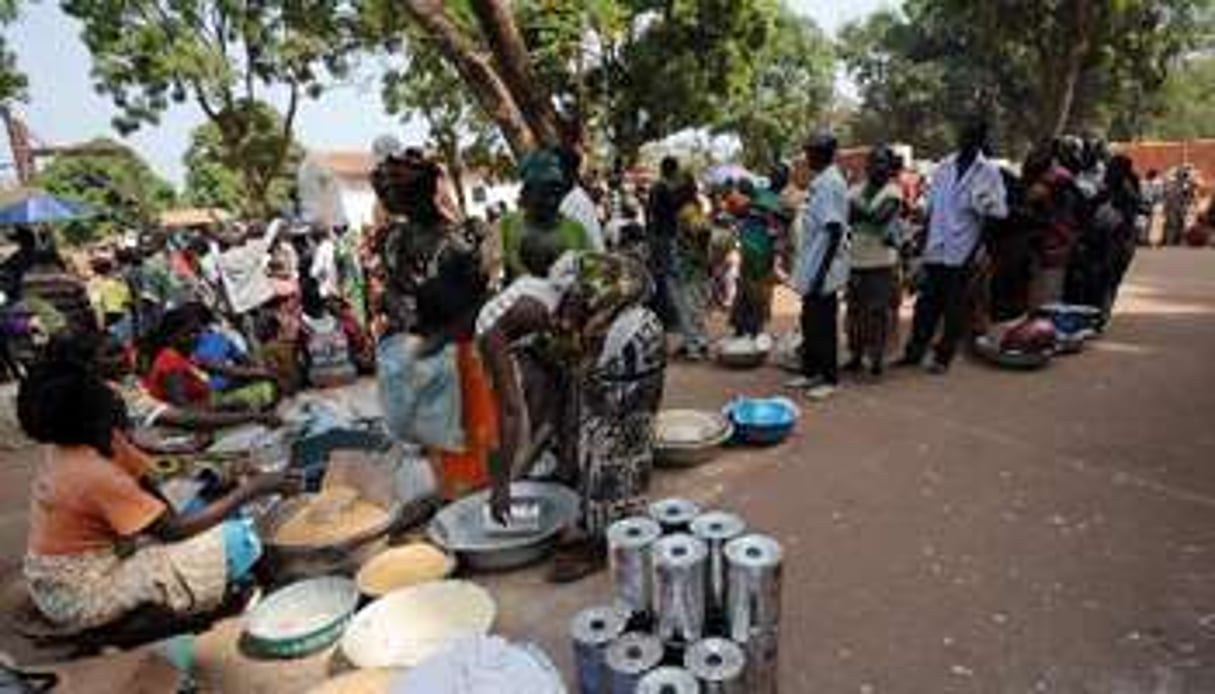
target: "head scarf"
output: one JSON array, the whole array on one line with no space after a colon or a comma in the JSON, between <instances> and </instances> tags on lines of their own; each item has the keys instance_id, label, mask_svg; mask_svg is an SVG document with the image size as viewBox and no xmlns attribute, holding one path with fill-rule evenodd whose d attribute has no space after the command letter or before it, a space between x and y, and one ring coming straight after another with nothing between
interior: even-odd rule
<instances>
[{"instance_id":1,"label":"head scarf","mask_svg":"<svg viewBox=\"0 0 1215 694\"><path fill-rule=\"evenodd\" d=\"M539 149L528 153L520 161L518 167L518 175L525 185L543 185L550 184L563 185L566 180L565 170L560 157L556 152L550 149Z\"/></svg>"}]
</instances>

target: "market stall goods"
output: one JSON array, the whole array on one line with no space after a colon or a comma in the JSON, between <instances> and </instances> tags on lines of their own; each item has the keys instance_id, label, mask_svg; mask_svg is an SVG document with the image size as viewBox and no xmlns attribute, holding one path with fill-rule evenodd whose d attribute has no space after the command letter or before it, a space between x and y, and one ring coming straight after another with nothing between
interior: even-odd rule
<instances>
[{"instance_id":1,"label":"market stall goods","mask_svg":"<svg viewBox=\"0 0 1215 694\"><path fill-rule=\"evenodd\" d=\"M608 527L607 536L609 551L609 565L614 599L634 614L647 615L651 612L653 595L652 560L652 545L662 534L661 527L651 518L638 516L620 520Z\"/></svg>"},{"instance_id":2,"label":"market stall goods","mask_svg":"<svg viewBox=\"0 0 1215 694\"><path fill-rule=\"evenodd\" d=\"M742 648L731 640L719 638L708 638L693 644L685 653L685 667L699 681L703 694L740 694L749 693L745 686L746 657Z\"/></svg>"},{"instance_id":3,"label":"market stall goods","mask_svg":"<svg viewBox=\"0 0 1215 694\"><path fill-rule=\"evenodd\" d=\"M360 496L358 491L350 487L333 486L310 498L278 526L273 537L273 542L280 545L299 546L321 545L338 543L371 531L387 523L390 516L388 511L381 506Z\"/></svg>"},{"instance_id":4,"label":"market stall goods","mask_svg":"<svg viewBox=\"0 0 1215 694\"><path fill-rule=\"evenodd\" d=\"M724 619L726 594L726 571L724 548L726 543L742 535L746 530L746 523L737 515L722 511L704 512L693 520L690 527L693 535L705 543L708 550L707 611L712 620Z\"/></svg>"},{"instance_id":5,"label":"market stall goods","mask_svg":"<svg viewBox=\"0 0 1215 694\"><path fill-rule=\"evenodd\" d=\"M689 467L709 461L719 452L722 445L729 441L733 434L733 427L721 413L683 409L672 409L659 412L654 426L655 434L655 459L658 464L670 467Z\"/></svg>"},{"instance_id":6,"label":"market stall goods","mask_svg":"<svg viewBox=\"0 0 1215 694\"><path fill-rule=\"evenodd\" d=\"M456 555L462 567L475 570L497 571L521 567L543 559L552 551L558 534L577 520L580 504L579 495L563 485L546 482L522 481L511 484L512 499L534 501L539 507L539 531L522 535L502 535L487 531L483 513L489 496L488 489L468 496L445 506L428 525L428 538L438 546Z\"/></svg>"},{"instance_id":7,"label":"market stall goods","mask_svg":"<svg viewBox=\"0 0 1215 694\"><path fill-rule=\"evenodd\" d=\"M446 580L421 584L395 591L372 603L357 614L348 627L341 643L342 652L351 663L359 667L413 667L460 639L488 633L496 615L496 605L488 592L470 581Z\"/></svg>"},{"instance_id":8,"label":"market stall goods","mask_svg":"<svg viewBox=\"0 0 1215 694\"><path fill-rule=\"evenodd\" d=\"M422 583L440 580L451 574L455 566L454 558L428 543L418 542L386 550L374 556L363 565L355 577L362 594L373 597L380 597L394 590Z\"/></svg>"},{"instance_id":9,"label":"market stall goods","mask_svg":"<svg viewBox=\"0 0 1215 694\"><path fill-rule=\"evenodd\" d=\"M699 640L705 634L706 620L706 583L708 550L703 542L688 534L676 534L663 537L655 543L653 564L654 586L654 616L657 636L665 642L678 646Z\"/></svg>"},{"instance_id":10,"label":"market stall goods","mask_svg":"<svg viewBox=\"0 0 1215 694\"><path fill-rule=\"evenodd\" d=\"M782 548L778 542L770 537L758 534L751 534L729 541L724 550L727 567L727 615L730 637L739 642L746 642L749 633L774 631L779 625L781 609Z\"/></svg>"},{"instance_id":11,"label":"market stall goods","mask_svg":"<svg viewBox=\"0 0 1215 694\"><path fill-rule=\"evenodd\" d=\"M245 621L245 636L249 649L258 656L287 658L303 656L321 649L337 640L356 609L359 598L357 587L351 579L340 577L321 577L298 582L272 593L249 613Z\"/></svg>"},{"instance_id":12,"label":"market stall goods","mask_svg":"<svg viewBox=\"0 0 1215 694\"><path fill-rule=\"evenodd\" d=\"M607 694L635 694L638 684L644 675L659 665L663 657L664 649L661 641L652 635L636 632L630 632L623 635L609 646L605 656L610 678Z\"/></svg>"},{"instance_id":13,"label":"market stall goods","mask_svg":"<svg viewBox=\"0 0 1215 694\"><path fill-rule=\"evenodd\" d=\"M654 669L645 675L639 682L636 690L637 694L701 694L701 687L696 678L686 669L675 667L666 666Z\"/></svg>"},{"instance_id":14,"label":"market stall goods","mask_svg":"<svg viewBox=\"0 0 1215 694\"><path fill-rule=\"evenodd\" d=\"M691 522L700 512L699 506L694 502L687 499L671 497L652 502L649 507L649 515L661 525L664 533L674 533L687 532Z\"/></svg>"},{"instance_id":15,"label":"market stall goods","mask_svg":"<svg viewBox=\"0 0 1215 694\"><path fill-rule=\"evenodd\" d=\"M576 678L579 686L579 693L599 694L606 688L609 678L606 662L606 652L609 645L624 633L627 623L627 614L615 606L593 606L580 611L571 621L570 629L575 659Z\"/></svg>"},{"instance_id":16,"label":"market stall goods","mask_svg":"<svg viewBox=\"0 0 1215 694\"><path fill-rule=\"evenodd\" d=\"M390 694L396 681L400 679L403 671L398 669L386 668L374 668L348 672L329 679L313 689L309 690L308 694Z\"/></svg>"}]
</instances>

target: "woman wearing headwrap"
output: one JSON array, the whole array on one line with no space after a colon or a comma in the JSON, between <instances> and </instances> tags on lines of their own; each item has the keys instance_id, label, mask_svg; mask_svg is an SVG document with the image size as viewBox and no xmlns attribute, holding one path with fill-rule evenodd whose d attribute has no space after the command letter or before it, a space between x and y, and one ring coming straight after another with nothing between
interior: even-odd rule
<instances>
[{"instance_id":1,"label":"woman wearing headwrap","mask_svg":"<svg viewBox=\"0 0 1215 694\"><path fill-rule=\"evenodd\" d=\"M579 223L561 214L560 206L569 189L571 178L564 169L561 158L554 150L540 149L525 155L520 162L518 173L523 182L519 203L520 211L505 216L500 222L501 254L502 269L507 282L527 273L520 257L520 248L524 239L533 238L547 246L557 255L566 250L592 250L592 242L587 230Z\"/></svg>"},{"instance_id":2,"label":"woman wearing headwrap","mask_svg":"<svg viewBox=\"0 0 1215 694\"><path fill-rule=\"evenodd\" d=\"M518 255L526 272L483 308L477 322L477 333L499 404L501 445L490 466L493 480L492 511L500 521L510 517L510 480L526 473L539 454L550 447L557 453L560 479L578 488L582 498L581 538L560 552L550 579L557 582L576 580L598 569L605 561L603 534L610 523L640 509L652 467L653 421L662 397L665 368L665 336L661 321L643 305L651 286L644 268L629 258L604 254L567 252L559 257L543 238L533 235L522 240Z\"/></svg>"},{"instance_id":3,"label":"woman wearing headwrap","mask_svg":"<svg viewBox=\"0 0 1215 694\"><path fill-rule=\"evenodd\" d=\"M422 283L436 275L441 264L452 255L475 254L477 250L464 234L452 209L446 201L443 169L417 150L410 149L399 155L387 153L372 175L373 188L390 219L380 233L378 250L382 264L383 285L377 308L380 313L381 333L388 335L414 331L417 321L417 292Z\"/></svg>"}]
</instances>

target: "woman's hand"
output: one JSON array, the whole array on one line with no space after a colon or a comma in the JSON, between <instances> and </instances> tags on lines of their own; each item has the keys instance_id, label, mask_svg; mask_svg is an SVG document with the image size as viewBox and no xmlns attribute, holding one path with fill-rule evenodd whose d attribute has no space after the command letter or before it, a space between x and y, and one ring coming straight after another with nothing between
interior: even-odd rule
<instances>
[{"instance_id":1,"label":"woman's hand","mask_svg":"<svg viewBox=\"0 0 1215 694\"><path fill-rule=\"evenodd\" d=\"M504 525L508 525L511 520L511 503L512 503L509 478L504 481L495 481L490 490L489 504L491 516L498 522Z\"/></svg>"},{"instance_id":2,"label":"woman's hand","mask_svg":"<svg viewBox=\"0 0 1215 694\"><path fill-rule=\"evenodd\" d=\"M289 496L301 493L304 488L304 479L301 472L293 470L264 473L255 476L245 483L252 497L258 497L279 494Z\"/></svg>"}]
</instances>

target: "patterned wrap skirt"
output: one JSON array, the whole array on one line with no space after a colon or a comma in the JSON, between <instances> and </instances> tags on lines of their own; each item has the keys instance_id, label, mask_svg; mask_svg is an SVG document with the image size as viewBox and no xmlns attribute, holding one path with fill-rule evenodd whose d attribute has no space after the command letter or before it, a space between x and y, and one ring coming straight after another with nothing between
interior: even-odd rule
<instances>
[{"instance_id":1,"label":"patterned wrap skirt","mask_svg":"<svg viewBox=\"0 0 1215 694\"><path fill-rule=\"evenodd\" d=\"M76 630L91 629L115 622L140 607L155 606L183 615L205 613L216 609L222 604L229 581L248 571L260 553L260 546L249 525L242 521L229 521L185 541L147 545L128 557L120 557L111 549L67 555L26 555L24 563L24 574L33 600L43 615L58 626Z\"/></svg>"},{"instance_id":2,"label":"patterned wrap skirt","mask_svg":"<svg viewBox=\"0 0 1215 694\"><path fill-rule=\"evenodd\" d=\"M602 536L611 522L643 510L653 466L654 423L663 395L666 356L664 328L658 317L647 308L635 306L620 312L608 331L598 361L576 384L577 453L584 528L592 536Z\"/></svg>"}]
</instances>

